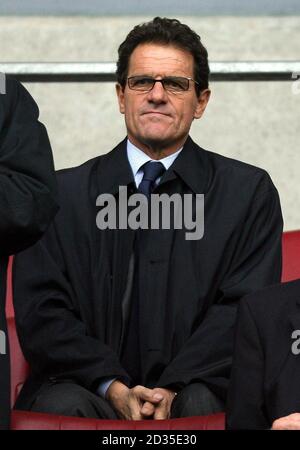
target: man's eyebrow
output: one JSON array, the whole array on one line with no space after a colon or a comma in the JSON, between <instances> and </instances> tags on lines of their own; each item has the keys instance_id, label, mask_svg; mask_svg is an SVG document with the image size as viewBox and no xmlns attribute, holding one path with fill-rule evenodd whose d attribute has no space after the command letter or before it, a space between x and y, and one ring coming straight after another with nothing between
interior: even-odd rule
<instances>
[{"instance_id":1,"label":"man's eyebrow","mask_svg":"<svg viewBox=\"0 0 300 450\"><path fill-rule=\"evenodd\" d=\"M134 74L129 77L135 76L133 77L141 77L154 78L154 76L152 75L141 73L143 74Z\"/></svg>"},{"instance_id":2,"label":"man's eyebrow","mask_svg":"<svg viewBox=\"0 0 300 450\"><path fill-rule=\"evenodd\" d=\"M187 78L187 76L183 75L167 75L160 77L161 76L155 77L154 75L144 74L132 74L134 75L130 75L129 78L134 77L141 77L157 79L162 78L162 79L169 78L183 78L181 77Z\"/></svg>"}]
</instances>

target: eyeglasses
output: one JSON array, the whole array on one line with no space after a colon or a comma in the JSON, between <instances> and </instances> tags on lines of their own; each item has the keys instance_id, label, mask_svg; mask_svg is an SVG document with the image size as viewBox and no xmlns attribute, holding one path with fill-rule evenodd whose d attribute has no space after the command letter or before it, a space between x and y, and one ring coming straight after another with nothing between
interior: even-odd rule
<instances>
[{"instance_id":1,"label":"eyeglasses","mask_svg":"<svg viewBox=\"0 0 300 450\"><path fill-rule=\"evenodd\" d=\"M143 76L132 76L127 79L129 88L137 91L144 92L148 92L152 90L156 82L160 82L165 90L169 92L183 92L189 90L189 82L192 81L197 84L199 84L198 82L189 77L171 76L160 79L155 79L151 77Z\"/></svg>"}]
</instances>

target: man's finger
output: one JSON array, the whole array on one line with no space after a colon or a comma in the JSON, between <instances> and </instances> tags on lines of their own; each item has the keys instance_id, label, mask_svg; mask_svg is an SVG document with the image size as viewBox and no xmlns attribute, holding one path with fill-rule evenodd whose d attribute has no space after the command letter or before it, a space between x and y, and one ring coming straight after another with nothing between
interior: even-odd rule
<instances>
[{"instance_id":1,"label":"man's finger","mask_svg":"<svg viewBox=\"0 0 300 450\"><path fill-rule=\"evenodd\" d=\"M152 403L148 402L145 402L141 410L141 414L147 417L152 417L155 411L155 407Z\"/></svg>"},{"instance_id":2,"label":"man's finger","mask_svg":"<svg viewBox=\"0 0 300 450\"><path fill-rule=\"evenodd\" d=\"M143 386L137 386L132 389L133 393L146 402L147 401L151 402L152 403L156 403L156 404L163 400L164 396L162 394L158 393L154 393L152 389L147 388Z\"/></svg>"},{"instance_id":3,"label":"man's finger","mask_svg":"<svg viewBox=\"0 0 300 450\"><path fill-rule=\"evenodd\" d=\"M154 419L157 420L164 420L169 418L169 412L168 414L167 404L163 403L162 404L158 406L155 408Z\"/></svg>"},{"instance_id":4,"label":"man's finger","mask_svg":"<svg viewBox=\"0 0 300 450\"><path fill-rule=\"evenodd\" d=\"M138 401L134 398L133 398L129 401L128 405L130 413L131 419L132 420L142 420L143 418L141 413L141 409Z\"/></svg>"}]
</instances>

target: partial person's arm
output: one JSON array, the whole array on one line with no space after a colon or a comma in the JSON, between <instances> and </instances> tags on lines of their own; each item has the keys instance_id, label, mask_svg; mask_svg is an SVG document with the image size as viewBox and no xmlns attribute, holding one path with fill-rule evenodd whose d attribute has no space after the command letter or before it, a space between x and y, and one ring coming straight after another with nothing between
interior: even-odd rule
<instances>
[{"instance_id":1,"label":"partial person's arm","mask_svg":"<svg viewBox=\"0 0 300 450\"><path fill-rule=\"evenodd\" d=\"M236 329L233 365L229 389L226 416L226 425L228 429L268 429L270 426L264 413L264 359L258 330L246 300L245 298L240 305Z\"/></svg>"},{"instance_id":2,"label":"partial person's arm","mask_svg":"<svg viewBox=\"0 0 300 450\"><path fill-rule=\"evenodd\" d=\"M0 250L1 254L13 254L31 245L42 236L58 209L56 201L57 189L50 144L45 127L38 121L39 111L36 104L30 95L22 85L15 80L6 79L6 94L0 94Z\"/></svg>"},{"instance_id":3,"label":"partial person's arm","mask_svg":"<svg viewBox=\"0 0 300 450\"><path fill-rule=\"evenodd\" d=\"M236 430L239 429L262 429L283 430L293 430L300 429L300 413L294 413L284 417L281 417L273 421L272 425L267 415L264 402L265 398L265 385L264 381L265 371L265 351L262 345L266 337L263 332L267 333L267 330L262 331L261 325L258 328L257 319L251 310L251 303L254 299L254 294L242 300L239 309L236 327L235 344L233 364L228 396L226 418L226 425L228 429ZM264 323L263 319L260 324Z\"/></svg>"}]
</instances>

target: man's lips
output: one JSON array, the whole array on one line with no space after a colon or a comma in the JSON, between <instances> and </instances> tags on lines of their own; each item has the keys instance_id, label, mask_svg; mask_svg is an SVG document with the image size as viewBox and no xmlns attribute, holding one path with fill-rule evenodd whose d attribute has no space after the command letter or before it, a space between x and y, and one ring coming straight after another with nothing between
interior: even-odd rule
<instances>
[{"instance_id":1,"label":"man's lips","mask_svg":"<svg viewBox=\"0 0 300 450\"><path fill-rule=\"evenodd\" d=\"M151 114L159 115L170 116L170 114L165 113L158 111L147 111L143 113L142 114L142 115L146 115Z\"/></svg>"}]
</instances>

